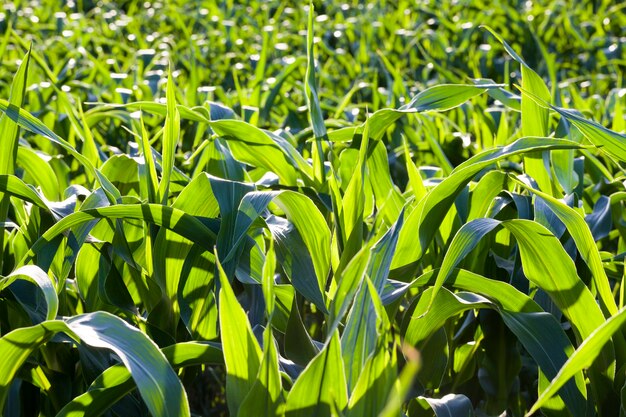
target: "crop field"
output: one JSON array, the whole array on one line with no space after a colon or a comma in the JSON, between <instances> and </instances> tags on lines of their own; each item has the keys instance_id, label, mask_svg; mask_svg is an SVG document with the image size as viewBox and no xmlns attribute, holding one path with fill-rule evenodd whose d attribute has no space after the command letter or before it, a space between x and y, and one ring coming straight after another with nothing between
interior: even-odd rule
<instances>
[{"instance_id":1,"label":"crop field","mask_svg":"<svg viewBox=\"0 0 626 417\"><path fill-rule=\"evenodd\" d=\"M607 1L354 0L313 2L208 0L3 0L0 11L0 416L20 416L447 417L524 416L626 417L626 79L626 3Z\"/></svg>"}]
</instances>

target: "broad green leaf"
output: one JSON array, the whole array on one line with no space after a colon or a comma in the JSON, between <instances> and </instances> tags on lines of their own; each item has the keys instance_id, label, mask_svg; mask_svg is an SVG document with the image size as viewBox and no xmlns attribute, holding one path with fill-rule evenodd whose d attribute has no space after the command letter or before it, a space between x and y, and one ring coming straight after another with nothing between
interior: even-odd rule
<instances>
[{"instance_id":1,"label":"broad green leaf","mask_svg":"<svg viewBox=\"0 0 626 417\"><path fill-rule=\"evenodd\" d=\"M33 265L27 265L17 269L5 278L0 278L0 291L3 290L16 280L23 279L33 283L39 287L44 297L46 304L46 309L45 320L53 320L57 315L59 302L54 281L45 272L38 267Z\"/></svg>"},{"instance_id":2,"label":"broad green leaf","mask_svg":"<svg viewBox=\"0 0 626 417\"><path fill-rule=\"evenodd\" d=\"M496 84L490 85L469 85L445 84L428 88L421 92L408 103L397 110L391 109L384 109L376 111L369 118L367 122L370 130L369 136L376 141L380 139L389 126L406 114L429 111L446 111L459 106L471 98L481 94L487 91L491 88L498 88L501 86Z\"/></svg>"},{"instance_id":3,"label":"broad green leaf","mask_svg":"<svg viewBox=\"0 0 626 417\"><path fill-rule=\"evenodd\" d=\"M421 200L427 193L424 183L418 169L413 161L412 161L407 140L403 137L403 144L405 163L407 171L408 177L408 182L412 190L414 196L417 201Z\"/></svg>"},{"instance_id":4,"label":"broad green leaf","mask_svg":"<svg viewBox=\"0 0 626 417\"><path fill-rule=\"evenodd\" d=\"M387 225L391 226L397 219L405 202L396 186L393 184L390 172L387 152L384 145L381 141L372 143L372 148L367 161L368 176L376 201L376 206Z\"/></svg>"},{"instance_id":5,"label":"broad green leaf","mask_svg":"<svg viewBox=\"0 0 626 417\"><path fill-rule=\"evenodd\" d=\"M258 414L269 417L278 415L278 411L279 407L284 401L282 392L281 379L278 366L278 355L272 332L271 327L267 327L264 333L264 348L263 357L257 378L249 393L243 401L239 409L239 415L243 417Z\"/></svg>"},{"instance_id":6,"label":"broad green leaf","mask_svg":"<svg viewBox=\"0 0 626 417\"><path fill-rule=\"evenodd\" d=\"M413 110L418 112L431 111L446 111L452 109L461 105L472 98L487 91L491 88L498 88L502 86L494 84L472 85L446 84L431 87L419 93L408 103L398 110Z\"/></svg>"},{"instance_id":7,"label":"broad green leaf","mask_svg":"<svg viewBox=\"0 0 626 417\"><path fill-rule=\"evenodd\" d=\"M89 160L75 149L69 143L53 132L44 124L27 111L0 98L0 110L10 119L25 129L42 136L63 148L79 161L83 166L91 172L105 191L112 204L122 197L119 192L108 179L104 176L93 166Z\"/></svg>"},{"instance_id":8,"label":"broad green leaf","mask_svg":"<svg viewBox=\"0 0 626 417\"><path fill-rule=\"evenodd\" d=\"M393 258L392 269L410 265L419 260L430 243L451 206L460 192L477 173L502 159L515 155L538 150L579 148L579 144L568 140L547 138L522 138L509 145L485 151L473 157L456 167L452 173L434 188L419 202L417 206L407 217L399 237L398 246ZM416 230L419 236L416 240Z\"/></svg>"},{"instance_id":9,"label":"broad green leaf","mask_svg":"<svg viewBox=\"0 0 626 417\"><path fill-rule=\"evenodd\" d=\"M571 321L581 340L586 338L599 326L604 322L604 317L599 307L591 293L577 275L575 265L558 241L549 231L542 226L529 220L512 220L502 223L515 237L520 249L522 265L526 277L548 293L561 310ZM606 357L604 364L608 365L612 361Z\"/></svg>"},{"instance_id":10,"label":"broad green leaf","mask_svg":"<svg viewBox=\"0 0 626 417\"><path fill-rule=\"evenodd\" d=\"M370 246L364 246L351 260L345 268L341 272L339 276L335 275L335 279L338 281L337 288L332 297L330 308L329 329L334 330L339 324L345 315L364 279L370 262L371 250Z\"/></svg>"},{"instance_id":11,"label":"broad green leaf","mask_svg":"<svg viewBox=\"0 0 626 417\"><path fill-rule=\"evenodd\" d=\"M226 380L226 396L230 415L237 415L246 397L252 390L261 366L262 352L256 340L245 312L239 303L231 287L230 283L218 261L217 265L221 289L219 295L219 319L221 340L223 349L227 375Z\"/></svg>"},{"instance_id":12,"label":"broad green leaf","mask_svg":"<svg viewBox=\"0 0 626 417\"><path fill-rule=\"evenodd\" d=\"M35 326L17 329L0 338L0 353L12 358L12 361L4 361L0 367L0 408L3 408L10 382L29 355L57 333L62 332L75 339L93 347L110 349L114 351L128 369L135 382L144 401L153 416L190 416L186 395L181 382L163 355L147 336L117 317L105 312L97 312L72 317L64 321L47 321Z\"/></svg>"},{"instance_id":13,"label":"broad green leaf","mask_svg":"<svg viewBox=\"0 0 626 417\"><path fill-rule=\"evenodd\" d=\"M146 335L117 317L105 312L98 312L72 317L67 320L67 327L85 343L93 347L111 349L118 355L131 374L144 401L153 416L190 416L186 393L180 380L154 342L150 339Z\"/></svg>"},{"instance_id":14,"label":"broad green leaf","mask_svg":"<svg viewBox=\"0 0 626 417\"><path fill-rule=\"evenodd\" d=\"M175 312L176 308L179 286L179 280L185 261L194 262L185 258L192 246L192 242L189 236L183 236L171 230L162 229L157 234L153 248L154 266L154 276L172 302ZM187 215L209 218L218 217L219 213L218 203L212 191L210 177L204 174L195 178L182 190L172 205L173 209L182 211ZM196 198L201 192L204 198ZM146 219L149 223L151 219Z\"/></svg>"},{"instance_id":15,"label":"broad green leaf","mask_svg":"<svg viewBox=\"0 0 626 417\"><path fill-rule=\"evenodd\" d=\"M616 158L620 161L626 161L626 136L622 134L613 131L591 120L587 120L578 113L572 110L554 106L549 106L576 127L590 142L604 152Z\"/></svg>"},{"instance_id":16,"label":"broad green leaf","mask_svg":"<svg viewBox=\"0 0 626 417\"><path fill-rule=\"evenodd\" d=\"M424 315L424 310L430 301L427 295L433 289L427 289L419 299L407 328L407 339L417 342L426 338L449 318L463 311L475 308L489 308L498 311L507 326L515 335L546 375L555 376L574 350L568 337L554 317L544 312L533 300L510 285L500 281L492 280L465 270L454 270L446 284L462 292L454 294L444 289L437 296L430 313ZM586 392L583 374L579 372L576 376L576 380L563 388L559 393L571 411L584 413L585 407ZM430 271L406 286L427 285L433 281L438 271Z\"/></svg>"},{"instance_id":17,"label":"broad green leaf","mask_svg":"<svg viewBox=\"0 0 626 417\"><path fill-rule=\"evenodd\" d=\"M346 376L349 392L353 389L368 358L376 350L376 342L380 336L377 327L378 314L372 306L374 301L367 284L369 278L378 295L382 294L387 278L392 258L404 218L402 212L398 220L379 241L372 246L368 266L355 297L354 302L348 316L341 340L344 363L346 367Z\"/></svg>"},{"instance_id":18,"label":"broad green leaf","mask_svg":"<svg viewBox=\"0 0 626 417\"><path fill-rule=\"evenodd\" d=\"M490 171L481 178L474 188L471 193L470 209L468 214L467 221L487 216L489 206L493 203L493 199L501 192L506 189L506 174L500 171Z\"/></svg>"},{"instance_id":19,"label":"broad green leaf","mask_svg":"<svg viewBox=\"0 0 626 417\"><path fill-rule=\"evenodd\" d=\"M40 324L30 327L22 327L5 334L0 340L0 355L5 358L11 358L11 360L6 360L0 361L0 410L3 410L9 394L10 386L17 373L29 356L43 344L47 342L53 335L59 332L67 331L67 326L63 321L46 321Z\"/></svg>"},{"instance_id":20,"label":"broad green leaf","mask_svg":"<svg viewBox=\"0 0 626 417\"><path fill-rule=\"evenodd\" d=\"M215 133L227 141L234 157L239 161L250 165L263 168L276 174L285 185L296 185L297 173L296 168L298 164L294 156L297 152L288 142L284 141L277 143L274 137L255 127L242 121L234 120L211 121L211 127Z\"/></svg>"},{"instance_id":21,"label":"broad green leaf","mask_svg":"<svg viewBox=\"0 0 626 417\"><path fill-rule=\"evenodd\" d=\"M522 98L521 102L522 124L522 132L523 136L531 136L544 137L549 135L549 111L546 106L540 105L525 92L527 92L544 101L550 102L551 98L550 92L543 80L535 71L531 69L519 55L493 30L487 26L484 26L504 47L511 57L521 65L522 81ZM552 187L550 175L548 170L544 164L543 153L525 155L524 160L524 168L525 172L536 180L541 190L545 192L551 192Z\"/></svg>"},{"instance_id":22,"label":"broad green leaf","mask_svg":"<svg viewBox=\"0 0 626 417\"><path fill-rule=\"evenodd\" d=\"M304 367L308 365L313 358L317 355L319 349L314 343L306 329L299 311L298 302L298 297L294 296L290 307L288 321L285 333L284 350L286 357L296 363Z\"/></svg>"},{"instance_id":23,"label":"broad green leaf","mask_svg":"<svg viewBox=\"0 0 626 417\"><path fill-rule=\"evenodd\" d=\"M240 243L248 228L262 210L264 210L271 199L272 195L267 196L266 200L262 201L258 210L250 209L248 213L243 213L240 216L240 207L243 197L256 190L253 185L234 181L223 180L215 177L210 177L209 180L213 194L219 205L221 222L217 238L217 250L220 257L220 261L227 275L231 281L234 274L238 259L237 253L242 247ZM237 224L242 222L242 218L247 220L246 225Z\"/></svg>"},{"instance_id":24,"label":"broad green leaf","mask_svg":"<svg viewBox=\"0 0 626 417\"><path fill-rule=\"evenodd\" d=\"M372 353L369 358L360 374L359 378L351 395L346 416L378 415L384 409L388 397L393 387L394 381L397 376L397 360L395 356L395 351L389 352L384 344L380 343L373 355Z\"/></svg>"},{"instance_id":25,"label":"broad green leaf","mask_svg":"<svg viewBox=\"0 0 626 417\"><path fill-rule=\"evenodd\" d=\"M107 103L86 103L89 104L99 104L99 106L93 108L88 113L92 115L101 112L105 113L111 109L122 108L132 111L144 111L165 116L167 115L168 108L166 103L161 103L150 101L140 101L125 104ZM190 107L180 104L176 104L176 109L182 119L190 120L195 122L204 123L209 123L211 120L206 113L206 109L202 107Z\"/></svg>"},{"instance_id":26,"label":"broad green leaf","mask_svg":"<svg viewBox=\"0 0 626 417\"><path fill-rule=\"evenodd\" d=\"M274 202L284 211L289 221L293 223L298 231L307 249L311 256L317 279L317 285L321 293L323 293L330 267L330 230L322 214L312 201L312 200L305 195L290 191L284 191L274 198ZM323 311L327 310L324 303L319 307Z\"/></svg>"},{"instance_id":27,"label":"broad green leaf","mask_svg":"<svg viewBox=\"0 0 626 417\"><path fill-rule=\"evenodd\" d=\"M54 244L54 238L68 230L96 219L106 218L115 219L134 219L143 220L169 229L175 232L208 250L211 249L216 237L215 233L197 218L175 208L154 204L133 204L129 205L119 204L120 205L85 210L74 213L62 219L44 233L38 241L32 246L23 263L32 258L39 252L50 245Z\"/></svg>"},{"instance_id":28,"label":"broad green leaf","mask_svg":"<svg viewBox=\"0 0 626 417\"><path fill-rule=\"evenodd\" d=\"M139 175L139 180L144 190L144 198L146 198L149 203L159 203L158 192L158 180L156 166L153 156L152 149L150 145L148 133L145 126L143 116L142 114L140 121L141 130L139 136L140 145L143 156L143 160L138 163L139 167L138 171Z\"/></svg>"},{"instance_id":29,"label":"broad green leaf","mask_svg":"<svg viewBox=\"0 0 626 417\"><path fill-rule=\"evenodd\" d=\"M422 410L430 408L435 417L454 417L458 416L469 417L474 417L474 410L470 399L464 395L460 394L447 394L440 398L432 398L420 396L415 400L417 404L411 406L414 407L421 407L421 411L418 411L414 408L413 413L409 410L409 417L424 417L429 415Z\"/></svg>"},{"instance_id":30,"label":"broad green leaf","mask_svg":"<svg viewBox=\"0 0 626 417\"><path fill-rule=\"evenodd\" d=\"M285 274L289 278L294 289L322 311L326 310L323 292L316 275L313 260L314 255L309 252L299 231L291 222L280 217L270 216L265 221L271 233L276 246L276 251L278 262Z\"/></svg>"},{"instance_id":31,"label":"broad green leaf","mask_svg":"<svg viewBox=\"0 0 626 417\"><path fill-rule=\"evenodd\" d=\"M266 305L266 312L268 320L268 324L272 323L276 303L275 284L276 286L274 277L276 266L276 258L273 240L271 240L267 251L265 261L263 267L262 285L263 293Z\"/></svg>"},{"instance_id":32,"label":"broad green leaf","mask_svg":"<svg viewBox=\"0 0 626 417\"><path fill-rule=\"evenodd\" d=\"M363 225L365 205L365 198L364 184L367 148L369 140L366 134L362 139L357 161L355 166L351 163L344 162L350 155L347 150L342 153L341 158L341 167L348 166L350 178L344 194L340 202L336 202L338 215L337 227L340 234L342 245L342 259L347 260L352 258L363 244Z\"/></svg>"},{"instance_id":33,"label":"broad green leaf","mask_svg":"<svg viewBox=\"0 0 626 417\"><path fill-rule=\"evenodd\" d=\"M552 380L547 388L542 392L537 400L526 415L529 416L538 410L551 396L555 395L564 384L583 369L591 367L595 359L599 357L613 336L613 335L622 330L623 326L626 321L626 309L622 309L602 324L584 340L561 368L556 376Z\"/></svg>"},{"instance_id":34,"label":"broad green leaf","mask_svg":"<svg viewBox=\"0 0 626 417\"><path fill-rule=\"evenodd\" d=\"M431 301L436 297L438 291L451 273L453 269L476 245L484 236L498 226L504 227L514 235L519 247L524 275L531 281L547 292L571 322L581 340L587 337L598 326L604 322L604 317L592 294L577 275L575 265L556 238L544 227L537 223L528 220L518 219L503 221L485 218L475 220L466 224L458 231L449 247L434 285ZM562 291L565 287L569 291Z\"/></svg>"},{"instance_id":35,"label":"broad green leaf","mask_svg":"<svg viewBox=\"0 0 626 417\"><path fill-rule=\"evenodd\" d=\"M136 388L128 369L121 365L114 365L103 372L91 385L86 392L76 397L59 411L56 417L97 417L103 414L114 404ZM173 368L176 368L208 364L223 364L223 357L220 345L208 342L182 342L165 348L161 351Z\"/></svg>"},{"instance_id":36,"label":"broad green leaf","mask_svg":"<svg viewBox=\"0 0 626 417\"><path fill-rule=\"evenodd\" d=\"M213 254L196 245L191 248L186 257L182 267L177 295L180 308L180 315L195 339L204 340L212 340L218 338L218 312L216 298L214 291L215 285L215 276L208 271L215 271L215 262Z\"/></svg>"},{"instance_id":37,"label":"broad green leaf","mask_svg":"<svg viewBox=\"0 0 626 417\"><path fill-rule=\"evenodd\" d=\"M18 148L17 161L18 166L25 170L33 183L41 188L43 195L49 200L54 201L58 201L61 197L59 189L59 185L54 171L44 159L45 155L44 156L30 148L22 146Z\"/></svg>"},{"instance_id":38,"label":"broad green leaf","mask_svg":"<svg viewBox=\"0 0 626 417\"><path fill-rule=\"evenodd\" d=\"M603 308L611 315L617 314L617 308L601 258L593 236L584 218L575 210L553 197L549 195L533 189L524 183L517 181L521 185L522 185L529 191L540 197L564 224L572 237L581 256L584 259L592 273L594 286L598 291Z\"/></svg>"},{"instance_id":39,"label":"broad green leaf","mask_svg":"<svg viewBox=\"0 0 626 417\"><path fill-rule=\"evenodd\" d=\"M404 345L403 348L406 363L396 380L392 390L388 397L387 402L379 417L397 417L403 410L403 405L409 395L415 377L421 365L421 360L418 352L408 345Z\"/></svg>"},{"instance_id":40,"label":"broad green leaf","mask_svg":"<svg viewBox=\"0 0 626 417\"><path fill-rule=\"evenodd\" d=\"M324 348L307 366L297 379L288 395L285 407L285 417L292 417L331 417L331 411L335 408L342 410L347 406L348 402L347 386L345 377L338 331L336 331Z\"/></svg>"},{"instance_id":41,"label":"broad green leaf","mask_svg":"<svg viewBox=\"0 0 626 417\"><path fill-rule=\"evenodd\" d=\"M26 184L18 177L11 175L0 175L0 192L5 193L31 203L47 211L51 210L44 198L33 187Z\"/></svg>"},{"instance_id":42,"label":"broad green leaf","mask_svg":"<svg viewBox=\"0 0 626 417\"><path fill-rule=\"evenodd\" d=\"M436 331L441 328L448 319L461 313L471 309L496 308L488 299L476 294L465 292L452 293L443 287L436 292L435 298L431 296L435 293L433 286L422 293L410 317L404 336L405 340L415 346L424 341Z\"/></svg>"}]
</instances>

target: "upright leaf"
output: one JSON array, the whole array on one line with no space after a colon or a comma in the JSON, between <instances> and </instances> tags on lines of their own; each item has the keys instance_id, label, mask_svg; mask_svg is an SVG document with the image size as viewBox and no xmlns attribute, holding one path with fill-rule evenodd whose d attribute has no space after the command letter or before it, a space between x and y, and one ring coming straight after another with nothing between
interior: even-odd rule
<instances>
[{"instance_id":1,"label":"upright leaf","mask_svg":"<svg viewBox=\"0 0 626 417\"><path fill-rule=\"evenodd\" d=\"M167 106L167 110L162 140L162 172L161 181L158 188L159 198L162 205L167 205L169 196L170 178L172 174L176 149L178 143L180 132L180 116L176 104L176 92L171 69L169 67L168 76L166 98Z\"/></svg>"},{"instance_id":2,"label":"upright leaf","mask_svg":"<svg viewBox=\"0 0 626 417\"><path fill-rule=\"evenodd\" d=\"M315 74L314 39L313 27L314 13L313 2L309 2L308 18L307 41L307 59L305 92L315 139L315 143L312 149L313 168L316 182L321 185L324 181L325 176L324 157L322 142L327 140L327 134L319 99Z\"/></svg>"},{"instance_id":3,"label":"upright leaf","mask_svg":"<svg viewBox=\"0 0 626 417\"><path fill-rule=\"evenodd\" d=\"M510 56L521 65L522 81L522 98L521 102L522 122L522 134L525 136L541 136L545 137L549 135L549 110L543 105L538 104L527 92L537 97L546 102L550 102L551 98L550 92L543 80L535 71L531 69L519 55L494 31L490 27L485 26L503 45L505 49ZM525 172L536 180L541 190L551 194L552 186L551 179L547 168L544 163L543 153L537 153L529 154L524 157L524 168Z\"/></svg>"},{"instance_id":4,"label":"upright leaf","mask_svg":"<svg viewBox=\"0 0 626 417\"><path fill-rule=\"evenodd\" d=\"M348 402L347 390L338 331L335 332L322 351L311 361L297 379L290 392L285 405L285 417L330 417L334 409L344 410Z\"/></svg>"},{"instance_id":5,"label":"upright leaf","mask_svg":"<svg viewBox=\"0 0 626 417\"><path fill-rule=\"evenodd\" d=\"M14 175L18 149L19 137L19 125L6 114L0 115L0 150L0 175ZM9 102L10 106L22 107L23 105L27 85L28 67L30 60L30 48L21 63L12 81ZM0 222L4 222L7 218L10 202L8 197L4 193L0 193ZM0 273L2 270L4 256L4 228L0 228Z\"/></svg>"},{"instance_id":6,"label":"upright leaf","mask_svg":"<svg viewBox=\"0 0 626 417\"><path fill-rule=\"evenodd\" d=\"M226 379L226 394L230 415L237 416L244 400L253 388L261 366L262 352L256 340L245 312L239 303L231 287L230 283L218 261L217 265L221 287L219 295L219 314L220 332L227 374ZM271 370L269 363L267 370Z\"/></svg>"}]
</instances>

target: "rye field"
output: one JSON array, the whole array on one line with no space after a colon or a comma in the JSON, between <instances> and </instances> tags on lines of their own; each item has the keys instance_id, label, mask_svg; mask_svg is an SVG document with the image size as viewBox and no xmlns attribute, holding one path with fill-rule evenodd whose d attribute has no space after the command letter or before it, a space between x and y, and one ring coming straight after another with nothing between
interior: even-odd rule
<instances>
[{"instance_id":1,"label":"rye field","mask_svg":"<svg viewBox=\"0 0 626 417\"><path fill-rule=\"evenodd\" d=\"M229 0L3 0L0 9L0 415L6 417L152 416L315 417L425 417L626 416L626 79L626 4L614 1L516 0L239 1Z\"/></svg>"}]
</instances>

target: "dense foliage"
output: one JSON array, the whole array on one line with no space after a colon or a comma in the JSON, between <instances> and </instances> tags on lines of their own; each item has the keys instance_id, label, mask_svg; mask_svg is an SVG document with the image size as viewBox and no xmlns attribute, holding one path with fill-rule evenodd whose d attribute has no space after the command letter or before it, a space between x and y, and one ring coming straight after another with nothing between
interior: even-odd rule
<instances>
[{"instance_id":1,"label":"dense foliage","mask_svg":"<svg viewBox=\"0 0 626 417\"><path fill-rule=\"evenodd\" d=\"M0 324L0 413L5 416L190 415L271 416L626 416L625 270L626 238L626 119L622 74L626 66L625 5L610 2L508 1L491 8L476 0L336 2L192 1L14 1L0 7Z\"/></svg>"}]
</instances>

